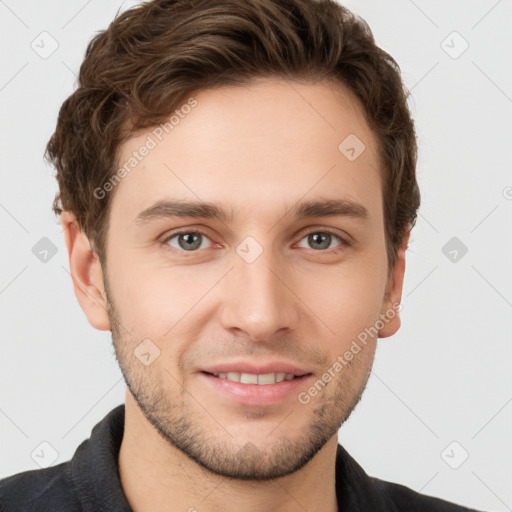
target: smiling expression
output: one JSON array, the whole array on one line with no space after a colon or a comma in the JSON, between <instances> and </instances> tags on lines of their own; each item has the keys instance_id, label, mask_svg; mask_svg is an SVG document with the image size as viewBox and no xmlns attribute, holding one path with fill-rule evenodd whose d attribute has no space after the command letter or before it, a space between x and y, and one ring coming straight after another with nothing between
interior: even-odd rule
<instances>
[{"instance_id":1,"label":"smiling expression","mask_svg":"<svg viewBox=\"0 0 512 512\"><path fill-rule=\"evenodd\" d=\"M361 106L344 87L330 83L292 83L276 80L257 80L245 87L222 87L196 93L197 106L117 184L111 205L106 249L107 261L104 278L109 301L109 317L116 355L129 388L145 417L167 441L204 467L218 474L239 478L271 478L290 473L305 465L336 433L360 399L373 363L377 337L370 338L365 346L306 406L298 401L299 394L310 388L365 329L374 324L398 297L389 295L380 167L376 138L366 123ZM122 166L153 132L149 128L122 144L117 160ZM355 135L365 149L353 160L338 148L345 139ZM399 327L398 316L381 331L381 338L393 334ZM140 358L141 344L154 360L146 365Z\"/></svg>"}]
</instances>

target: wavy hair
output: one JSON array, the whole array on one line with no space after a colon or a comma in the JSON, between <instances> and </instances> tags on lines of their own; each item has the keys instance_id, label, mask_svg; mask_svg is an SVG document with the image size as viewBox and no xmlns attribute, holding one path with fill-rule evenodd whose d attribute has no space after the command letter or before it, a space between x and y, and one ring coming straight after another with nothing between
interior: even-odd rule
<instances>
[{"instance_id":1,"label":"wavy hair","mask_svg":"<svg viewBox=\"0 0 512 512\"><path fill-rule=\"evenodd\" d=\"M361 103L368 123L379 143L386 245L389 271L395 266L398 248L402 245L406 231L414 226L420 202L420 195L416 177L417 145L414 124L407 105L408 92L403 85L399 66L389 54L377 46L368 24L361 18L332 0L151 0L117 15L107 29L98 33L89 43L80 69L77 88L61 105L55 131L48 143L45 156L56 167L59 190L53 202L53 212L71 211L97 254L103 260L112 192L99 201L93 192L115 174L118 149L136 130L159 124L195 92L224 85L246 84L255 78L268 77L316 81L327 79L337 81L348 87Z\"/></svg>"}]
</instances>

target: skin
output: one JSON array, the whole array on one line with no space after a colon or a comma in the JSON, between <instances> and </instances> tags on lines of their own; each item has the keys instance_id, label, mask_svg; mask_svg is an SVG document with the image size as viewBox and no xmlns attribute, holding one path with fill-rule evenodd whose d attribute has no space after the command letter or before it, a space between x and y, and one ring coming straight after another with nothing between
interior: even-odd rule
<instances>
[{"instance_id":1,"label":"skin","mask_svg":"<svg viewBox=\"0 0 512 512\"><path fill-rule=\"evenodd\" d=\"M130 505L135 512L172 510L235 511L243 502L245 511L337 510L335 487L335 459L338 429L358 403L370 373L378 337L389 337L401 327L398 311L306 406L299 402L296 392L274 405L250 406L236 403L207 384L198 372L206 365L243 359L253 361L284 360L308 369L311 373L298 391L307 391L351 345L358 335L401 301L408 235L400 249L395 267L388 272L385 241L380 169L376 137L366 123L361 106L346 88L327 82L311 83L266 79L241 87L224 87L197 93L197 105L114 189L104 269L72 214L66 211L62 216L76 296L91 325L100 330L111 330L117 358L127 383L124 434L119 457L120 478ZM163 198L218 202L227 211L228 219L162 218L143 225L134 221L138 213ZM367 208L368 220L344 216L297 219L289 212L299 200L348 198ZM173 235L179 227L204 232L200 247L187 252ZM355 161L349 161L337 147L350 134L355 134L367 147ZM148 367L134 356L134 350L147 337L161 353ZM250 264L235 251L247 236L252 236L264 252ZM130 139L119 150L120 165L152 134L149 128ZM350 246L334 236L319 248L308 234L323 233L329 228Z\"/></svg>"}]
</instances>

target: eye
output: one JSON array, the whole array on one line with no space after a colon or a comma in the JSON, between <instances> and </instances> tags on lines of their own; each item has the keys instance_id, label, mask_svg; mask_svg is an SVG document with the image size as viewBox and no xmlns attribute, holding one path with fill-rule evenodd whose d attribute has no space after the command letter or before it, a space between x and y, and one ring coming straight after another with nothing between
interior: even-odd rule
<instances>
[{"instance_id":1,"label":"eye","mask_svg":"<svg viewBox=\"0 0 512 512\"><path fill-rule=\"evenodd\" d=\"M201 249L205 249L209 247L207 241L212 242L207 235L200 231L183 231L172 234L163 241L164 245L168 245L179 251L190 252L196 252ZM333 249L332 243L338 240L338 244L334 248L333 252L342 247L351 245L338 235L328 230L316 230L309 233L304 236L299 243L299 247L310 248L316 251L327 252L328 249ZM301 245L305 239L309 247Z\"/></svg>"},{"instance_id":2,"label":"eye","mask_svg":"<svg viewBox=\"0 0 512 512\"><path fill-rule=\"evenodd\" d=\"M176 233L170 236L164 240L164 244L168 244L176 249L185 251L192 252L197 250L206 248L204 245L205 240L209 240L209 238L203 233L196 231L181 231L183 232Z\"/></svg>"},{"instance_id":3,"label":"eye","mask_svg":"<svg viewBox=\"0 0 512 512\"><path fill-rule=\"evenodd\" d=\"M317 251L322 251L326 249L332 249L331 244L336 238L339 242L338 247L346 246L348 243L344 241L341 237L329 231L312 231L300 240L306 240L306 243L310 245L310 247ZM302 247L304 246L298 245Z\"/></svg>"}]
</instances>

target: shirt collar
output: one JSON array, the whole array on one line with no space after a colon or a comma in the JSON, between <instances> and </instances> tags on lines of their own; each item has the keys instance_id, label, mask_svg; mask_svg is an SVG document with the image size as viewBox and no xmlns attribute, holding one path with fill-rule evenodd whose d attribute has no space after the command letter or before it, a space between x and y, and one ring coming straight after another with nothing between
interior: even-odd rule
<instances>
[{"instance_id":1,"label":"shirt collar","mask_svg":"<svg viewBox=\"0 0 512 512\"><path fill-rule=\"evenodd\" d=\"M379 484L381 481L377 479L369 477L364 470L349 454L340 444L338 444L336 458L336 491L339 511L362 512L370 511L389 512L398 512L397 508L391 500L388 494L382 490Z\"/></svg>"},{"instance_id":2,"label":"shirt collar","mask_svg":"<svg viewBox=\"0 0 512 512\"><path fill-rule=\"evenodd\" d=\"M118 457L124 431L125 405L121 404L109 412L92 430L90 438L82 442L76 451L71 461L71 470L73 482L83 508L83 512L95 512L100 509L116 512L132 512L122 487L119 472ZM336 493L340 511L361 512L378 510L382 512L397 512L396 507L378 485L378 480L369 477L362 468L339 443L336 455Z\"/></svg>"},{"instance_id":3,"label":"shirt collar","mask_svg":"<svg viewBox=\"0 0 512 512\"><path fill-rule=\"evenodd\" d=\"M100 510L108 510L112 512L132 512L121 485L118 463L118 457L124 430L125 409L123 403L108 413L92 430L90 438L81 443L71 461L71 469L73 482L80 499L84 512L96 512Z\"/></svg>"}]
</instances>

